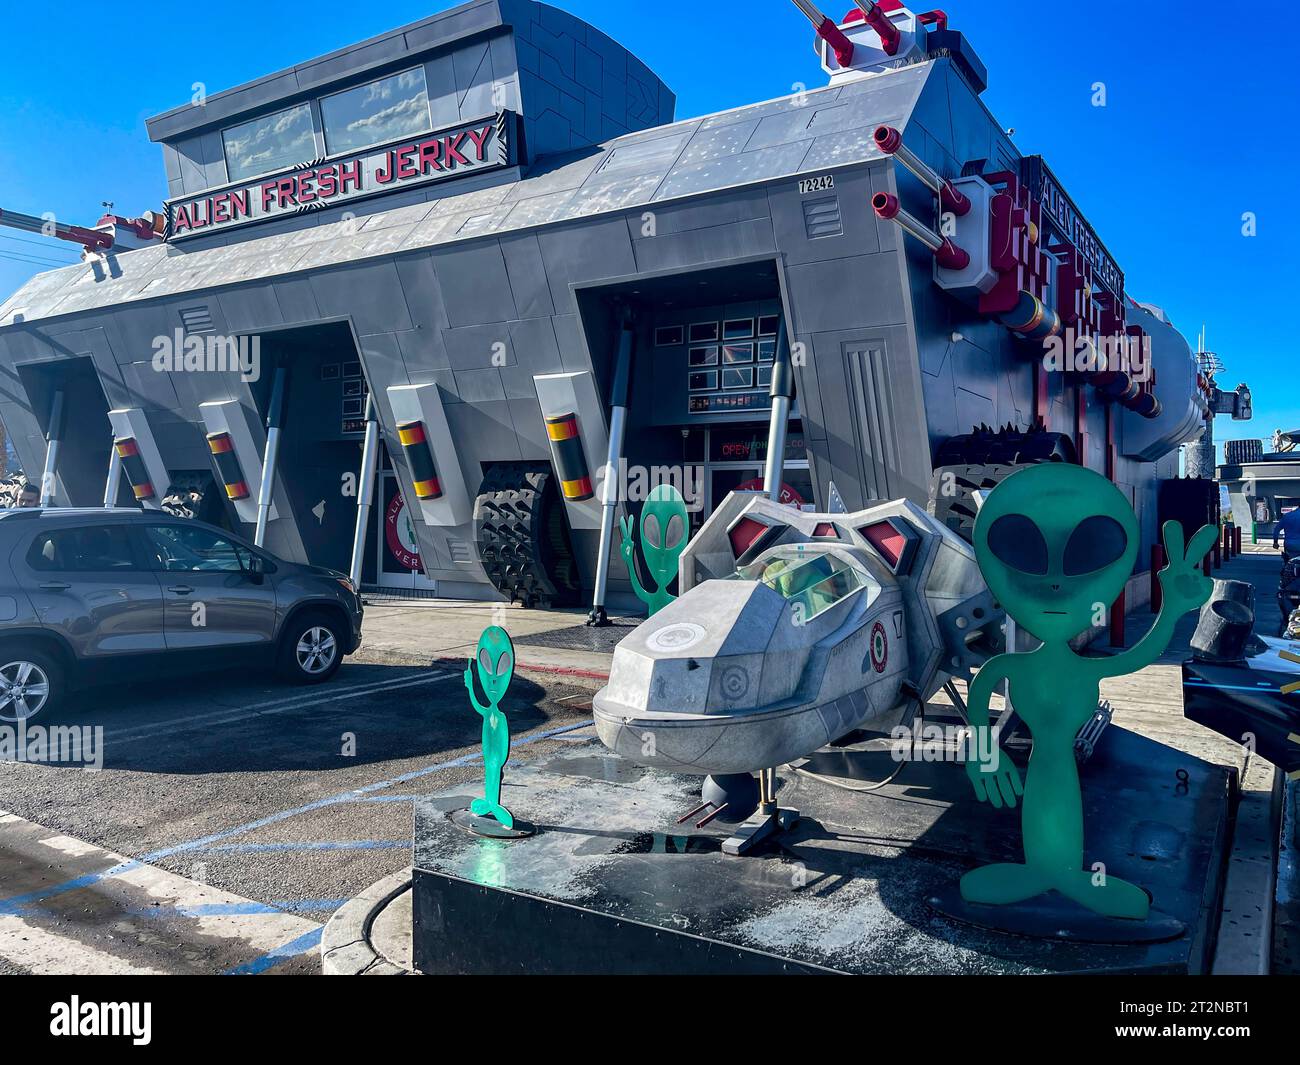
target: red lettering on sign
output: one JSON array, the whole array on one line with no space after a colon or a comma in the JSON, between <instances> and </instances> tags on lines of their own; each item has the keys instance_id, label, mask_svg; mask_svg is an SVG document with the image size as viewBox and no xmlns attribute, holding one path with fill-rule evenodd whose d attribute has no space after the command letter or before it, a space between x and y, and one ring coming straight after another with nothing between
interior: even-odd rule
<instances>
[{"instance_id":1,"label":"red lettering on sign","mask_svg":"<svg viewBox=\"0 0 1300 1065\"><path fill-rule=\"evenodd\" d=\"M485 143L493 131L494 126L488 125L479 130L472 130L467 133L473 143L478 161L484 161L486 157Z\"/></svg>"},{"instance_id":2,"label":"red lettering on sign","mask_svg":"<svg viewBox=\"0 0 1300 1065\"><path fill-rule=\"evenodd\" d=\"M318 196L323 199L330 199L337 193L337 180L335 166L324 166L316 172Z\"/></svg>"},{"instance_id":3,"label":"red lettering on sign","mask_svg":"<svg viewBox=\"0 0 1300 1065\"><path fill-rule=\"evenodd\" d=\"M420 173L428 173L432 171L441 171L443 167L439 159L441 151L441 139L435 138L423 142L419 145Z\"/></svg>"},{"instance_id":4,"label":"red lettering on sign","mask_svg":"<svg viewBox=\"0 0 1300 1065\"><path fill-rule=\"evenodd\" d=\"M360 190L362 181L361 176L361 162L358 158L338 165L339 175L339 192L347 192L350 188L354 190Z\"/></svg>"},{"instance_id":5,"label":"red lettering on sign","mask_svg":"<svg viewBox=\"0 0 1300 1065\"><path fill-rule=\"evenodd\" d=\"M219 194L211 199L212 214L212 220L214 224L223 223L230 220L227 208L229 200L228 194Z\"/></svg>"},{"instance_id":6,"label":"red lettering on sign","mask_svg":"<svg viewBox=\"0 0 1300 1065\"><path fill-rule=\"evenodd\" d=\"M447 137L444 157L450 170L458 163L468 165L470 160L458 149L468 134L461 132Z\"/></svg>"},{"instance_id":7,"label":"red lettering on sign","mask_svg":"<svg viewBox=\"0 0 1300 1065\"><path fill-rule=\"evenodd\" d=\"M400 180L405 180L419 176L414 159L417 149L415 145L407 145L398 149L393 153L396 164L396 177Z\"/></svg>"},{"instance_id":8,"label":"red lettering on sign","mask_svg":"<svg viewBox=\"0 0 1300 1065\"><path fill-rule=\"evenodd\" d=\"M192 228L192 224L187 206L182 204L177 206L174 215L172 229L173 233L179 233L185 230Z\"/></svg>"}]
</instances>

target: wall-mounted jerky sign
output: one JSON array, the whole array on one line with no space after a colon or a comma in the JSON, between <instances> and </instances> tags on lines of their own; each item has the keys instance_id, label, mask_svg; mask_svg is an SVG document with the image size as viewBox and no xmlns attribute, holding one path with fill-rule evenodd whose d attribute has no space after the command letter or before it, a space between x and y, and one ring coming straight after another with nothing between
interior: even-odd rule
<instances>
[{"instance_id":1,"label":"wall-mounted jerky sign","mask_svg":"<svg viewBox=\"0 0 1300 1065\"><path fill-rule=\"evenodd\" d=\"M312 161L254 179L167 201L167 240L176 241L286 216L319 210L383 193L512 165L516 114L504 110L491 117L362 151Z\"/></svg>"}]
</instances>

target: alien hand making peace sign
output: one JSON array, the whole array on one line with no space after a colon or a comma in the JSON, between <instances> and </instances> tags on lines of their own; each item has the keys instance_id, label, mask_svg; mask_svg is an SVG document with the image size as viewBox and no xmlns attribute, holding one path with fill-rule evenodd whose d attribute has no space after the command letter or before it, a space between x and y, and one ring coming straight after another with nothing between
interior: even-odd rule
<instances>
[{"instance_id":1,"label":"alien hand making peace sign","mask_svg":"<svg viewBox=\"0 0 1300 1065\"><path fill-rule=\"evenodd\" d=\"M1196 569L1213 544L1216 530L1209 525L1197 531L1185 552L1182 526L1166 521L1163 532L1169 564L1158 573L1165 599L1151 631L1132 649L1110 657L1085 658L1075 654L1068 642L1110 609L1132 572L1140 541L1139 524L1128 500L1110 480L1082 466L1049 462L1019 470L994 487L980 510L974 529L974 551L990 591L1016 624L1043 642L1032 652L999 655L982 666L969 691L971 725L982 732L972 750L992 752L986 760L969 759L965 767L979 799L1014 808L1021 796L1024 863L995 864L972 870L961 879L961 895L968 903L1009 904L1053 890L1105 916L1144 919L1149 913L1149 895L1137 885L1084 869L1082 804L1073 746L1077 732L1097 709L1101 679L1133 673L1154 662L1167 648L1179 617L1207 601L1213 583ZM1001 681L1008 680L1011 703L1032 733L1033 747L1023 788L1018 770L989 737L989 698Z\"/></svg>"},{"instance_id":2,"label":"alien hand making peace sign","mask_svg":"<svg viewBox=\"0 0 1300 1065\"><path fill-rule=\"evenodd\" d=\"M508 723L500 705L512 680L515 659L513 645L508 633L500 626L490 626L484 630L479 639L476 655L464 673L464 681L471 703L482 718L482 741L485 770L485 796L471 801L470 812L475 815L495 818L504 827L514 829L513 816L500 802L502 776L509 752L510 740ZM487 707L480 705L475 694L473 679L474 669L489 703Z\"/></svg>"},{"instance_id":3,"label":"alien hand making peace sign","mask_svg":"<svg viewBox=\"0 0 1300 1065\"><path fill-rule=\"evenodd\" d=\"M648 573L655 583L655 591L648 591L641 584L637 574L633 536L636 528L635 518L620 520L621 553L627 566L634 592L647 606L650 617L677 598L667 590L678 574L679 559L686 545L688 514L685 502L680 492L672 485L660 484L650 493L642 510L641 522L642 536L642 553Z\"/></svg>"}]
</instances>

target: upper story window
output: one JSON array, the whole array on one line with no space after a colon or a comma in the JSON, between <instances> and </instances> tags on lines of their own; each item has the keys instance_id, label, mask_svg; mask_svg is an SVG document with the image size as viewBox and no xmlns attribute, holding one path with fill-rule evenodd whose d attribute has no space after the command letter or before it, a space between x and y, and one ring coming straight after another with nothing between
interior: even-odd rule
<instances>
[{"instance_id":1,"label":"upper story window","mask_svg":"<svg viewBox=\"0 0 1300 1065\"><path fill-rule=\"evenodd\" d=\"M223 140L229 180L233 182L277 170L313 159L317 154L311 110L309 104L302 104L223 130Z\"/></svg>"},{"instance_id":2,"label":"upper story window","mask_svg":"<svg viewBox=\"0 0 1300 1065\"><path fill-rule=\"evenodd\" d=\"M426 132L432 129L424 68L417 67L412 69L322 98L320 104L327 155L353 151Z\"/></svg>"}]
</instances>

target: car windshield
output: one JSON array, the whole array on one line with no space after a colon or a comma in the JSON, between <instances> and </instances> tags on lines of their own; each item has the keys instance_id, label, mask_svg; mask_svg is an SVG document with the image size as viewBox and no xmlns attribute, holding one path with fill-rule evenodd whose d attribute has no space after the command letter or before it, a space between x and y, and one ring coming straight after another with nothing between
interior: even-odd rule
<instances>
[{"instance_id":1,"label":"car windshield","mask_svg":"<svg viewBox=\"0 0 1300 1065\"><path fill-rule=\"evenodd\" d=\"M805 545L787 545L774 549L752 564L740 567L735 575L736 579L760 582L776 591L802 611L802 618L808 621L871 583L870 576L841 555Z\"/></svg>"}]
</instances>

